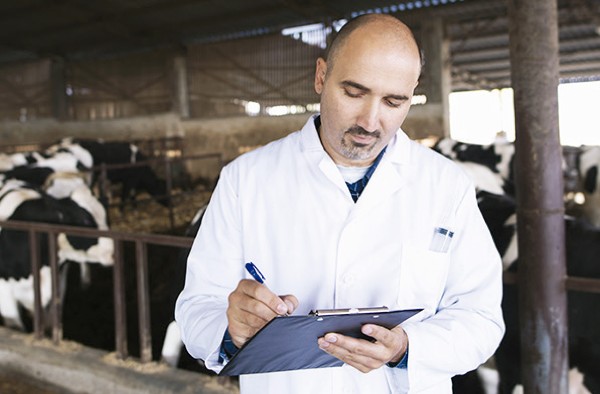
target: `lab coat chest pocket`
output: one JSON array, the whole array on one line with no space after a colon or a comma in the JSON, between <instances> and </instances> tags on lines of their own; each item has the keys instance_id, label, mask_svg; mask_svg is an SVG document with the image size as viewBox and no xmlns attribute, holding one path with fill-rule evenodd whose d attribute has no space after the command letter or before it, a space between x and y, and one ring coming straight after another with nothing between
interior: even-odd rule
<instances>
[{"instance_id":1,"label":"lab coat chest pocket","mask_svg":"<svg viewBox=\"0 0 600 394\"><path fill-rule=\"evenodd\" d=\"M408 245L403 245L401 256L400 284L397 302L401 308L421 308L428 309L433 312L435 311L443 292L446 280L450 258L450 254L446 253L436 252L429 250Z\"/></svg>"}]
</instances>

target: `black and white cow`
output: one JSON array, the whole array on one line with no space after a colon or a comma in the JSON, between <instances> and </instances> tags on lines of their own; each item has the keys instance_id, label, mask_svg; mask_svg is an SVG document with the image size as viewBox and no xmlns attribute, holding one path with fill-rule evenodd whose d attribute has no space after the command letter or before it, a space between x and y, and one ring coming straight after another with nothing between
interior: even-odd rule
<instances>
[{"instance_id":1,"label":"black and white cow","mask_svg":"<svg viewBox=\"0 0 600 394\"><path fill-rule=\"evenodd\" d=\"M0 220L5 221L16 220L107 229L105 210L86 185L80 185L71 190L68 197L56 198L36 187L28 185L21 181L9 180L0 187ZM5 325L22 329L24 328L20 312L21 307L31 312L33 308L33 293L28 232L0 228L0 313ZM70 236L60 233L57 237L58 262L61 266L68 261L82 264L82 272L88 263L97 263L107 266L113 265L113 241L108 238L97 238ZM50 275L47 242L42 241L40 257L42 265L41 276L42 303L45 307L51 298ZM41 240L47 239L42 235Z\"/></svg>"},{"instance_id":2,"label":"black and white cow","mask_svg":"<svg viewBox=\"0 0 600 394\"><path fill-rule=\"evenodd\" d=\"M514 182L514 144L502 141L487 145L480 145L461 142L447 138L442 138L431 148L451 159L462 168L473 180L477 190L498 194L515 195ZM579 148L565 146L562 150L562 167L563 173L565 206L568 212L574 216L581 217L596 227L600 227L600 146L584 146ZM578 200L578 193L583 193L584 199L583 206Z\"/></svg>"},{"instance_id":3,"label":"black and white cow","mask_svg":"<svg viewBox=\"0 0 600 394\"><path fill-rule=\"evenodd\" d=\"M502 141L487 145L483 145L471 144L457 141L450 138L443 138L436 142L432 149L440 153L454 161L475 181L475 185L478 190L498 194L509 194L514 195L514 175L513 171L514 145L511 143Z\"/></svg>"},{"instance_id":4,"label":"black and white cow","mask_svg":"<svg viewBox=\"0 0 600 394\"><path fill-rule=\"evenodd\" d=\"M79 178L89 185L89 174L86 172L87 168L76 156L68 152L39 153L35 152L29 152L26 154L16 154L12 156L22 157L21 161L15 160L21 164L16 165L9 169L0 170L0 185L9 180L19 180L29 184L37 186L44 189L55 183L56 179L63 179L62 183L67 179ZM81 181L75 181L80 185ZM73 189L70 186L68 190Z\"/></svg>"},{"instance_id":5,"label":"black and white cow","mask_svg":"<svg viewBox=\"0 0 600 394\"><path fill-rule=\"evenodd\" d=\"M14 167L27 165L29 162L28 158L29 154L23 153L16 153L10 154L0 153L0 172L8 171L14 168Z\"/></svg>"},{"instance_id":6,"label":"black and white cow","mask_svg":"<svg viewBox=\"0 0 600 394\"><path fill-rule=\"evenodd\" d=\"M590 146L588 147L582 147L579 156L579 170L581 181L581 189L585 198L582 208L582 214L588 222L597 227L600 227L600 146Z\"/></svg>"},{"instance_id":7,"label":"black and white cow","mask_svg":"<svg viewBox=\"0 0 600 394\"><path fill-rule=\"evenodd\" d=\"M593 393L600 392L600 319L600 306L598 295L571 291L568 295L569 351L570 367L575 368L584 375L583 384ZM480 209L494 239L496 245L503 258L504 268L513 271L518 269L516 214L516 205L514 199L510 197L478 193L478 200ZM507 331L495 355L495 360L499 376L499 393L513 393L515 386L521 382L520 373L520 335L519 330L517 285L505 284L502 305ZM600 229L592 227L583 220L565 217L567 274L573 276L600 279L600 265L597 260L600 255ZM573 369L570 374L578 375Z\"/></svg>"},{"instance_id":8,"label":"black and white cow","mask_svg":"<svg viewBox=\"0 0 600 394\"><path fill-rule=\"evenodd\" d=\"M49 152L68 152L74 155L81 163L85 163L89 168L99 166L103 164L110 165L143 163L148 160L139 150L136 145L126 142L66 138L48 149ZM107 178L113 184L121 184L121 208L123 208L126 202L134 202L136 191L146 191L158 202L167 207L169 203L165 181L160 179L148 164L137 166L111 169L107 170ZM95 183L99 174L95 171Z\"/></svg>"},{"instance_id":9,"label":"black and white cow","mask_svg":"<svg viewBox=\"0 0 600 394\"><path fill-rule=\"evenodd\" d=\"M0 174L0 184L1 184L9 180L19 180L31 185L40 186L44 185L47 179L55 172L53 169L45 167L39 167L19 166L14 168Z\"/></svg>"}]
</instances>

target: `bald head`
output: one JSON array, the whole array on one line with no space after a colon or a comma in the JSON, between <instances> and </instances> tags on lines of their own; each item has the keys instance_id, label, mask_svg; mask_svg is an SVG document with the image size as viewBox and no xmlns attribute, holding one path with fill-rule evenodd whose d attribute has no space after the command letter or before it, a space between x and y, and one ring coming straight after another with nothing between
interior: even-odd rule
<instances>
[{"instance_id":1,"label":"bald head","mask_svg":"<svg viewBox=\"0 0 600 394\"><path fill-rule=\"evenodd\" d=\"M391 15L369 14L355 19L346 24L334 40L326 60L322 58L317 59L315 74L315 92L320 95L321 126L318 134L324 148L337 165L352 167L365 167L371 164L382 150L396 134L408 113L421 70L420 54L415 40L409 28Z\"/></svg>"},{"instance_id":2,"label":"bald head","mask_svg":"<svg viewBox=\"0 0 600 394\"><path fill-rule=\"evenodd\" d=\"M420 51L413 34L409 27L393 16L384 14L366 14L355 18L346 23L334 38L328 50L326 59L330 71L332 69L342 48L350 43L358 36L368 35L376 40L372 43L375 45L382 40L396 42L399 50L406 50L408 56L412 56L417 55L421 64Z\"/></svg>"}]
</instances>

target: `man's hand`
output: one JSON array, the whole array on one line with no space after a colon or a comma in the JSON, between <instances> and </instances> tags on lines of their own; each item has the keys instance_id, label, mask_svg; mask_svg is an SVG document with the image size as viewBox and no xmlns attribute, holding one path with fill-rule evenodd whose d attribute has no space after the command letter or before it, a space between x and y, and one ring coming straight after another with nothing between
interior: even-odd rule
<instances>
[{"instance_id":1,"label":"man's hand","mask_svg":"<svg viewBox=\"0 0 600 394\"><path fill-rule=\"evenodd\" d=\"M252 280L245 279L240 281L235 290L229 295L228 300L227 316L228 320L228 329L234 344L239 348L250 338L265 325L276 316L292 313L298 307L298 301L296 297L292 295L285 295L280 297L273 293L264 285Z\"/></svg>"},{"instance_id":2,"label":"man's hand","mask_svg":"<svg viewBox=\"0 0 600 394\"><path fill-rule=\"evenodd\" d=\"M397 327L391 330L372 324L367 324L361 327L362 333L375 339L375 342L350 337L335 333L329 333L318 339L318 344L321 349L362 372L366 373L379 368L383 365L389 362L395 363L401 360L405 353L408 345L408 338L405 332L401 327Z\"/></svg>"}]
</instances>

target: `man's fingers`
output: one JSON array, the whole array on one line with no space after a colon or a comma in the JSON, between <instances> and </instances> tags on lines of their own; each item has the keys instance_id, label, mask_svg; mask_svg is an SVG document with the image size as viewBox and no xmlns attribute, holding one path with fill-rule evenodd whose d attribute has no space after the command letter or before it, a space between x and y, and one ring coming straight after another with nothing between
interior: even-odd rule
<instances>
[{"instance_id":1,"label":"man's fingers","mask_svg":"<svg viewBox=\"0 0 600 394\"><path fill-rule=\"evenodd\" d=\"M275 314L270 316L269 320L274 317L274 315L280 315L288 313L288 306L284 301L265 286L253 280L244 279L238 284L238 288L241 292L265 305Z\"/></svg>"},{"instance_id":2,"label":"man's fingers","mask_svg":"<svg viewBox=\"0 0 600 394\"><path fill-rule=\"evenodd\" d=\"M365 346L373 345L367 341L343 336L336 334L329 333L318 340L319 347L326 352L335 357L341 360L345 363L365 373L380 367L382 364L380 360L374 359L370 356L368 351L365 351Z\"/></svg>"},{"instance_id":3,"label":"man's fingers","mask_svg":"<svg viewBox=\"0 0 600 394\"><path fill-rule=\"evenodd\" d=\"M335 333L328 333L323 337L318 339L318 344L320 348L328 353L363 372L367 372L380 367L390 361L395 362L399 361L406 351L408 339L403 329L400 327L390 330L377 325L367 324L361 328L362 333L374 339L374 342L350 337Z\"/></svg>"},{"instance_id":4,"label":"man's fingers","mask_svg":"<svg viewBox=\"0 0 600 394\"><path fill-rule=\"evenodd\" d=\"M377 342L387 347L391 347L399 345L400 339L392 331L383 327L372 324L366 324L361 327L361 332L366 335L372 338Z\"/></svg>"},{"instance_id":5,"label":"man's fingers","mask_svg":"<svg viewBox=\"0 0 600 394\"><path fill-rule=\"evenodd\" d=\"M229 331L235 344L239 347L243 344L268 322L278 315L282 315L293 312L298 304L298 300L292 295L286 295L281 298L272 292L265 286L256 281L244 279L239 282L237 288L228 296L228 304L227 313Z\"/></svg>"},{"instance_id":6,"label":"man's fingers","mask_svg":"<svg viewBox=\"0 0 600 394\"><path fill-rule=\"evenodd\" d=\"M299 301L297 299L294 295L282 295L281 298L287 306L288 309L287 312L289 314L293 313L299 305Z\"/></svg>"}]
</instances>

